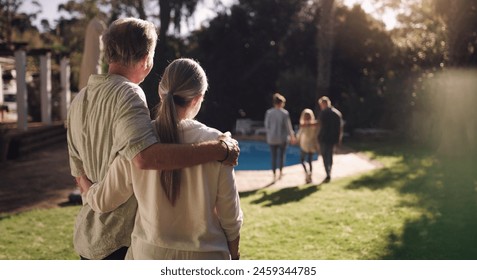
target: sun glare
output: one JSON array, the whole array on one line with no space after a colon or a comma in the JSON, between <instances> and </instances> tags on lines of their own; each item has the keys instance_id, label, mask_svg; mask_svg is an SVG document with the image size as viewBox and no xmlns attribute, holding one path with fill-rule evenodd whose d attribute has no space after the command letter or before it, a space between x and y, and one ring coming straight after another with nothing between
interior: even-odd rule
<instances>
[{"instance_id":1,"label":"sun glare","mask_svg":"<svg viewBox=\"0 0 477 280\"><path fill-rule=\"evenodd\" d=\"M390 30L396 27L398 22L396 18L397 14L395 11L388 9L383 13L379 11L378 10L373 4L374 3L370 0L343 0L344 5L349 6L347 7L352 7L357 4L361 6L364 11L370 14L377 19L383 21L385 25L387 30Z\"/></svg>"}]
</instances>

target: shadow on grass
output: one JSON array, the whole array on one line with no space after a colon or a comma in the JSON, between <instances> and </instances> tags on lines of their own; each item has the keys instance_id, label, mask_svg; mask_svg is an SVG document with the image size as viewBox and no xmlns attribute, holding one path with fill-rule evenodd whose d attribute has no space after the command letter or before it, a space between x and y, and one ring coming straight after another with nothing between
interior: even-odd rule
<instances>
[{"instance_id":1,"label":"shadow on grass","mask_svg":"<svg viewBox=\"0 0 477 280\"><path fill-rule=\"evenodd\" d=\"M253 190L251 191L239 192L239 197L241 198L245 198L253 195L257 193L258 193L259 190Z\"/></svg>"},{"instance_id":2,"label":"shadow on grass","mask_svg":"<svg viewBox=\"0 0 477 280\"><path fill-rule=\"evenodd\" d=\"M60 203L59 202L58 206L63 208L66 207L70 207L79 206L83 204L79 202L65 201Z\"/></svg>"},{"instance_id":3,"label":"shadow on grass","mask_svg":"<svg viewBox=\"0 0 477 280\"><path fill-rule=\"evenodd\" d=\"M4 214L0 213L0 221L5 220L3 219L7 219L11 217L12 216L8 214Z\"/></svg>"},{"instance_id":4,"label":"shadow on grass","mask_svg":"<svg viewBox=\"0 0 477 280\"><path fill-rule=\"evenodd\" d=\"M448 260L461 259L477 259L477 172L477 161L476 157L458 158L439 158L430 154L414 153L405 150L402 155L402 160L389 168L384 168L362 177L350 183L346 188L351 189L367 188L373 190L377 190L385 188L393 188L403 194L413 194L418 200L410 202L403 199L401 206L421 209L423 214L417 219L409 220L405 222L402 233L391 232L388 236L388 251L384 252L381 258L386 259L444 259Z\"/></svg>"},{"instance_id":5,"label":"shadow on grass","mask_svg":"<svg viewBox=\"0 0 477 280\"><path fill-rule=\"evenodd\" d=\"M276 183L273 181L269 183L268 183L261 187L257 189L250 191L240 192L239 195L241 198L245 198L249 196L253 195L257 193L261 190L265 189L274 185Z\"/></svg>"},{"instance_id":6,"label":"shadow on grass","mask_svg":"<svg viewBox=\"0 0 477 280\"><path fill-rule=\"evenodd\" d=\"M262 197L258 199L252 201L251 203L256 204L263 204L263 206L268 207L274 206L281 205L292 202L297 202L312 194L320 189L320 185L311 185L307 187L302 187L294 186L296 187L285 188L275 191L269 193L265 192L262 193Z\"/></svg>"}]
</instances>

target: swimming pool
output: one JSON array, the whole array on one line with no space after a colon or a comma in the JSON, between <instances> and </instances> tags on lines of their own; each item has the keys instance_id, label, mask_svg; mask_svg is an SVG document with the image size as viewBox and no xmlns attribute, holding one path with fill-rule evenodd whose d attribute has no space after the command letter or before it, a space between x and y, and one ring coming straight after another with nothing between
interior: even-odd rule
<instances>
[{"instance_id":1,"label":"swimming pool","mask_svg":"<svg viewBox=\"0 0 477 280\"><path fill-rule=\"evenodd\" d=\"M266 142L245 140L246 141L239 141L240 151L239 164L235 168L235 170L271 170L271 155L269 146ZM298 146L288 145L286 152L285 159L285 166L295 165L300 163L300 150ZM316 154L314 159L316 160Z\"/></svg>"}]
</instances>

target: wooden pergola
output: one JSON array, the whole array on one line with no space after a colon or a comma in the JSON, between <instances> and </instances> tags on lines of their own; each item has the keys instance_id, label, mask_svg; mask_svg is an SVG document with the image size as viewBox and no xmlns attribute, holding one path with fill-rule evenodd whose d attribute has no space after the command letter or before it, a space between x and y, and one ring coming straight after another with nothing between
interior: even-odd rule
<instances>
[{"instance_id":1,"label":"wooden pergola","mask_svg":"<svg viewBox=\"0 0 477 280\"><path fill-rule=\"evenodd\" d=\"M27 56L34 56L40 58L40 82L41 116L41 122L46 126L52 125L52 100L51 61L52 50L47 48L35 49L27 50L27 43L16 43L12 44L0 44L0 57L9 58L14 58L14 68L16 71L16 81L17 91L16 95L17 109L17 129L25 132L28 128L28 105L26 77L27 61ZM66 120L68 110L71 99L70 82L70 67L68 54L62 52L60 62L60 81L61 85L60 100L60 112L61 120ZM0 81L0 101L3 101L3 81ZM2 65L0 62L0 75L3 75Z\"/></svg>"}]
</instances>

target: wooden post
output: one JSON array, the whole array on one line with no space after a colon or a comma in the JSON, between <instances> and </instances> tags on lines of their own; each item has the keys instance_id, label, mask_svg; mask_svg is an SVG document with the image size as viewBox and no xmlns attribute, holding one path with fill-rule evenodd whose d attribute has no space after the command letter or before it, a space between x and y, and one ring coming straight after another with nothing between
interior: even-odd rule
<instances>
[{"instance_id":1,"label":"wooden post","mask_svg":"<svg viewBox=\"0 0 477 280\"><path fill-rule=\"evenodd\" d=\"M17 122L17 126L18 130L23 131L27 131L28 127L28 105L26 79L26 52L24 48L20 47L14 51L16 73L17 93L17 116L18 114Z\"/></svg>"},{"instance_id":2,"label":"wooden post","mask_svg":"<svg viewBox=\"0 0 477 280\"><path fill-rule=\"evenodd\" d=\"M0 64L0 106L3 106L4 101L3 86L3 75L2 64ZM4 111L3 107L1 108L0 109L0 121L4 121ZM0 157L0 161L2 160Z\"/></svg>"},{"instance_id":3,"label":"wooden post","mask_svg":"<svg viewBox=\"0 0 477 280\"><path fill-rule=\"evenodd\" d=\"M2 64L0 64L0 105L3 104L4 100L3 87L3 73Z\"/></svg>"},{"instance_id":4,"label":"wooden post","mask_svg":"<svg viewBox=\"0 0 477 280\"><path fill-rule=\"evenodd\" d=\"M63 56L60 63L61 69L61 92L60 96L61 120L65 121L67 118L67 111L68 111L71 100L70 81L70 70L69 59L67 56Z\"/></svg>"},{"instance_id":5,"label":"wooden post","mask_svg":"<svg viewBox=\"0 0 477 280\"><path fill-rule=\"evenodd\" d=\"M51 53L48 51L46 51L40 55L40 89L41 101L41 119L44 124L48 125L52 125L52 105L51 82Z\"/></svg>"}]
</instances>

